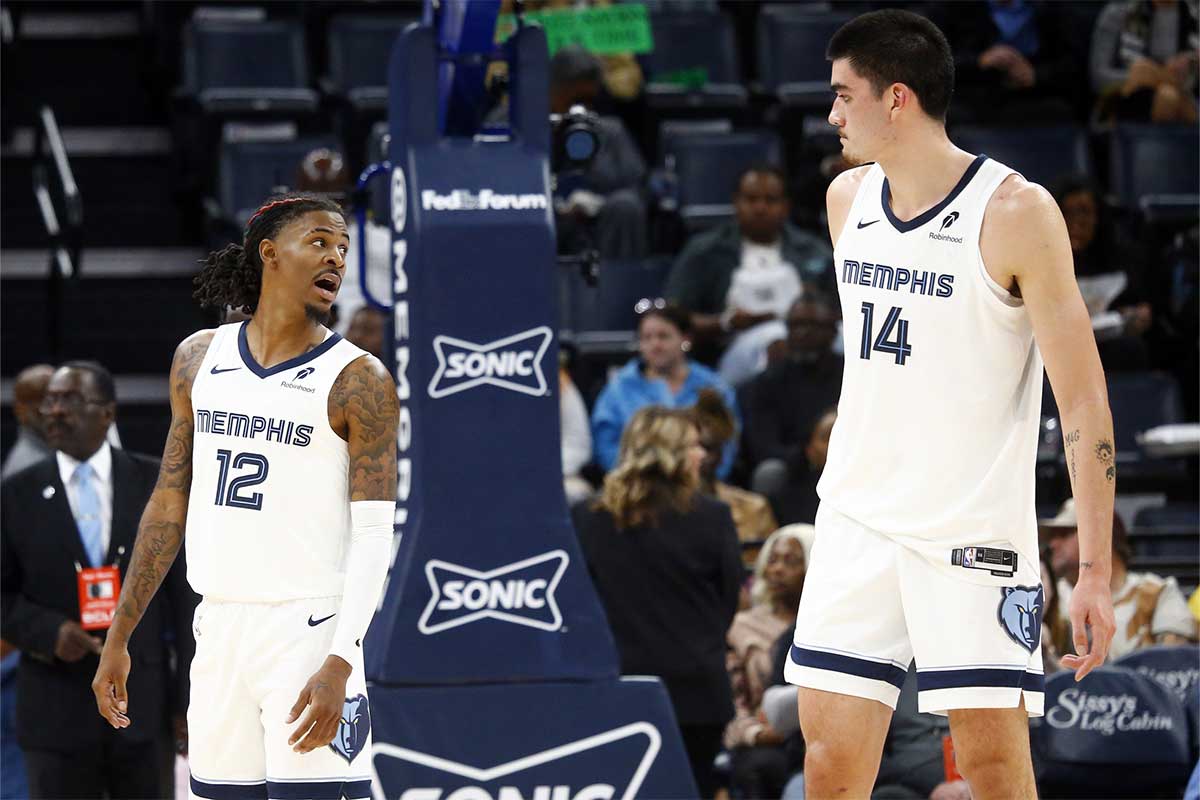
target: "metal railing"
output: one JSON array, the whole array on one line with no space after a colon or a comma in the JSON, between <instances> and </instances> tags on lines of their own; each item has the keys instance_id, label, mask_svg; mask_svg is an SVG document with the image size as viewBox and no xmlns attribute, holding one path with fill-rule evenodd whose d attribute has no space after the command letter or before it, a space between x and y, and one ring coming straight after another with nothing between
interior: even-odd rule
<instances>
[{"instance_id":1,"label":"metal railing","mask_svg":"<svg viewBox=\"0 0 1200 800\"><path fill-rule=\"evenodd\" d=\"M78 281L81 264L83 203L67 157L66 148L53 111L44 105L39 112L34 154L33 187L35 198L49 241L49 257L47 321L50 357L56 361L61 359L63 334L61 322L64 287L67 281Z\"/></svg>"}]
</instances>

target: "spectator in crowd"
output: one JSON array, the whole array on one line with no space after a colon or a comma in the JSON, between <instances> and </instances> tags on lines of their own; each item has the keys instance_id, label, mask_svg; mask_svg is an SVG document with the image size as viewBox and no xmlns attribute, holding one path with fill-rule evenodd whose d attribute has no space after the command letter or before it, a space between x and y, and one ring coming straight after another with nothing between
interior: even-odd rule
<instances>
[{"instance_id":1,"label":"spectator in crowd","mask_svg":"<svg viewBox=\"0 0 1200 800\"><path fill-rule=\"evenodd\" d=\"M619 442L626 424L637 410L648 405L682 408L694 405L702 388L715 388L736 417L738 412L733 392L713 371L687 358L691 348L690 317L685 310L660 300L640 300L636 307L639 357L632 360L619 370L600 393L592 411L592 430L595 460L605 470L612 469L617 460ZM726 447L716 475L723 480L729 476L736 453L736 436Z\"/></svg>"},{"instance_id":2,"label":"spectator in crowd","mask_svg":"<svg viewBox=\"0 0 1200 800\"><path fill-rule=\"evenodd\" d=\"M52 452L44 440L43 421L40 410L43 395L54 371L53 367L47 364L37 364L26 368L18 373L13 389L13 413L17 423L17 438L4 460L0 478L5 478L49 456Z\"/></svg>"},{"instance_id":3,"label":"spectator in crowd","mask_svg":"<svg viewBox=\"0 0 1200 800\"><path fill-rule=\"evenodd\" d=\"M1196 4L1181 0L1116 0L1105 5L1096 22L1091 40L1090 68L1092 88L1099 97L1097 115L1102 120L1166 123L1197 123L1197 64L1200 33Z\"/></svg>"},{"instance_id":4,"label":"spectator in crowd","mask_svg":"<svg viewBox=\"0 0 1200 800\"><path fill-rule=\"evenodd\" d=\"M559 175L555 193L555 207L560 239L569 250L580 250L592 242L603 259L638 259L647 254L647 207L641 191L648 170L633 138L618 117L600 116L598 122L599 150L587 170L581 174ZM578 45L567 45L556 52L550 63L550 111L556 114L566 114L575 104L593 110L601 89L603 76L602 66L596 57Z\"/></svg>"},{"instance_id":5,"label":"spectator in crowd","mask_svg":"<svg viewBox=\"0 0 1200 800\"><path fill-rule=\"evenodd\" d=\"M565 492L568 504L572 506L591 497L593 493L592 485L580 474L584 467L592 460L592 441L587 410L583 397L574 383L565 363L560 366L559 375L560 401L561 453Z\"/></svg>"},{"instance_id":6,"label":"spectator in crowd","mask_svg":"<svg viewBox=\"0 0 1200 800\"><path fill-rule=\"evenodd\" d=\"M1069 625L1065 624L1065 614L1059 610L1058 580L1051 562L1051 555L1046 549L1040 555L1041 581L1044 593L1044 606L1042 620L1041 648L1042 652L1044 673L1048 676L1063 669L1060 659L1063 649L1069 641Z\"/></svg>"},{"instance_id":7,"label":"spectator in crowd","mask_svg":"<svg viewBox=\"0 0 1200 800\"><path fill-rule=\"evenodd\" d=\"M95 797L156 798L173 795L172 786L164 785L165 761L173 762L176 743L186 749L187 675L194 646L190 622L198 599L186 584L184 559L176 562L128 646L137 665L128 688L139 704L128 728L116 730L97 714L91 685L105 631L80 618L79 599L84 580L93 569L115 565L123 575L128 566L141 512L158 477L157 461L110 446L104 437L117 412L114 382L105 368L93 362L68 362L53 374L42 404L47 442L58 452L0 483L0 622L6 639L21 650L16 707L19 742L24 752L31 798ZM174 651L167 644L168 631L173 633Z\"/></svg>"},{"instance_id":8,"label":"spectator in crowd","mask_svg":"<svg viewBox=\"0 0 1200 800\"><path fill-rule=\"evenodd\" d=\"M362 305L353 314L346 332L345 339L382 360L385 347L385 340L386 316L384 312L375 307Z\"/></svg>"},{"instance_id":9,"label":"spectator in crowd","mask_svg":"<svg viewBox=\"0 0 1200 800\"><path fill-rule=\"evenodd\" d=\"M817 419L810 433L805 447L803 472L795 475L777 491L769 497L778 519L785 525L797 523L814 524L819 501L816 489L826 462L831 433L837 418L836 407L829 409Z\"/></svg>"},{"instance_id":10,"label":"spectator in crowd","mask_svg":"<svg viewBox=\"0 0 1200 800\"><path fill-rule=\"evenodd\" d=\"M1106 309L1097 297L1096 287L1101 276L1124 280L1124 288L1107 304L1120 313L1121 323L1116 329L1102 326L1096 331L1099 353L1106 369L1111 371L1148 369L1149 365L1148 351L1143 337L1153 324L1153 313L1143 287L1141 259L1119 234L1114 223L1104 217L1099 189L1085 176L1068 176L1056 182L1053 194L1064 216L1073 253L1076 276L1093 317Z\"/></svg>"},{"instance_id":11,"label":"spectator in crowd","mask_svg":"<svg viewBox=\"0 0 1200 800\"><path fill-rule=\"evenodd\" d=\"M572 514L582 550L615 638L622 673L661 675L668 690L701 797L713 797L717 788L712 769L726 723L733 717L733 699L725 662L725 637L737 609L742 570L736 531L727 506L698 492L703 454L696 426L686 411L649 406L636 412L622 438L618 465L606 478L599 501L577 505Z\"/></svg>"},{"instance_id":12,"label":"spectator in crowd","mask_svg":"<svg viewBox=\"0 0 1200 800\"><path fill-rule=\"evenodd\" d=\"M758 492L770 495L779 493L787 483L803 479L810 469L805 454L816 419L829 408L836 405L840 396L844 359L832 351L840 316L836 301L831 297L814 292L807 293L788 310L786 356L743 388L739 395L746 415L745 442L746 459L755 471L751 486Z\"/></svg>"},{"instance_id":13,"label":"spectator in crowd","mask_svg":"<svg viewBox=\"0 0 1200 800\"><path fill-rule=\"evenodd\" d=\"M725 503L730 507L740 542L763 542L778 526L767 499L761 495L718 481L716 472L726 445L737 433L736 420L718 392L711 388L700 391L692 413L699 427L701 444L706 453L701 466L701 491ZM751 561L747 566L753 566L753 555Z\"/></svg>"},{"instance_id":14,"label":"spectator in crowd","mask_svg":"<svg viewBox=\"0 0 1200 800\"><path fill-rule=\"evenodd\" d=\"M1035 120L1042 123L1067 122L1083 115L1086 86L1078 66L1086 60L1086 36L1080 36L1079 25L1090 25L1091 17L1071 4L1036 0L970 0L963 2L930 5L930 18L944 31L955 57L955 102L950 114L954 120L1003 123L1015 120Z\"/></svg>"},{"instance_id":15,"label":"spectator in crowd","mask_svg":"<svg viewBox=\"0 0 1200 800\"><path fill-rule=\"evenodd\" d=\"M750 167L740 177L733 196L735 220L694 236L686 245L667 276L666 297L692 311L692 322L698 342L716 352L713 346L728 337L738 356L724 367L731 375L744 380L764 367L766 346L773 340L786 338L781 321L790 305L800 296L803 282L833 290L832 252L824 239L788 224L789 206L784 175L778 167L764 164Z\"/></svg>"},{"instance_id":16,"label":"spectator in crowd","mask_svg":"<svg viewBox=\"0 0 1200 800\"><path fill-rule=\"evenodd\" d=\"M791 638L806 571L805 547L798 533L784 529L774 532L765 542L754 567L751 608L737 613L727 635L728 646L727 663L734 692L735 716L725 730L724 744L731 752L733 768L732 786L740 798L778 798L788 776L804 762L793 762L784 744L786 738L762 718L763 691L772 683L774 650L780 637Z\"/></svg>"},{"instance_id":17,"label":"spectator in crowd","mask_svg":"<svg viewBox=\"0 0 1200 800\"><path fill-rule=\"evenodd\" d=\"M1121 518L1114 514L1112 541L1112 570L1111 585L1114 616L1117 627L1109 653L1109 660L1115 660L1135 650L1159 644L1183 644L1197 640L1197 624L1188 608L1186 600L1174 577L1165 578L1149 572L1133 572L1128 569L1133 553ZM1054 518L1040 523L1048 539L1052 567L1059 576L1058 587L1059 615L1069 617L1068 610L1074 585L1078 579L1079 555L1076 512L1073 499L1068 499ZM1069 648L1063 655L1073 651Z\"/></svg>"},{"instance_id":18,"label":"spectator in crowd","mask_svg":"<svg viewBox=\"0 0 1200 800\"><path fill-rule=\"evenodd\" d=\"M342 154L335 150L322 147L309 151L298 168L294 187L299 191L328 195L345 208L348 219L353 220L355 215L351 202L354 185ZM350 226L350 246L344 260L345 267L337 294L336 312L328 326L347 337L358 310L366 305L361 284L358 237L363 233L354 225ZM366 229L367 280L373 295L383 303L391 298L391 234L388 226L374 221L369 214ZM359 344L377 357L377 352Z\"/></svg>"}]
</instances>

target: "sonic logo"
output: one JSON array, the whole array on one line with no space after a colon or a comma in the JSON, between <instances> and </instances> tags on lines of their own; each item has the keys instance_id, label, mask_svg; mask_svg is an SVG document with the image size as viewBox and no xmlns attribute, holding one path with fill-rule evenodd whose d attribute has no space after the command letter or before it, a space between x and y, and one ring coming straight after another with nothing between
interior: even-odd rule
<instances>
[{"instance_id":1,"label":"sonic logo","mask_svg":"<svg viewBox=\"0 0 1200 800\"><path fill-rule=\"evenodd\" d=\"M373 747L373 800L386 800L382 785L389 775L395 776L396 784L404 787L397 800L634 800L661 748L661 733L649 722L639 721L487 768L482 768L388 743L376 742Z\"/></svg>"},{"instance_id":2,"label":"sonic logo","mask_svg":"<svg viewBox=\"0 0 1200 800\"><path fill-rule=\"evenodd\" d=\"M438 365L428 389L431 398L437 399L483 385L490 385L528 395L541 396L547 394L547 383L542 367L542 360L554 335L549 327L542 326L485 344L479 344L443 335L434 338L433 343Z\"/></svg>"},{"instance_id":3,"label":"sonic logo","mask_svg":"<svg viewBox=\"0 0 1200 800\"><path fill-rule=\"evenodd\" d=\"M430 635L479 620L489 618L549 631L559 630L562 625L562 617L555 598L555 591L569 563L569 557L564 550L556 550L488 571L478 571L440 560L429 560L424 568L431 588L431 597L418 623L419 632Z\"/></svg>"}]
</instances>

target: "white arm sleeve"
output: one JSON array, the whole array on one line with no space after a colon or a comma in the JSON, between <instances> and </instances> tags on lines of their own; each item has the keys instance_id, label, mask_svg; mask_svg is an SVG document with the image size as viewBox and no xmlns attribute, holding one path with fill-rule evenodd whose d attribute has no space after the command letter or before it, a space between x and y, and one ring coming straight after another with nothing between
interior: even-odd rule
<instances>
[{"instance_id":1,"label":"white arm sleeve","mask_svg":"<svg viewBox=\"0 0 1200 800\"><path fill-rule=\"evenodd\" d=\"M395 501L355 501L350 503L352 526L352 538L346 561L342 600L330 653L354 665L361 654L361 643L376 609L391 560L395 507Z\"/></svg>"}]
</instances>

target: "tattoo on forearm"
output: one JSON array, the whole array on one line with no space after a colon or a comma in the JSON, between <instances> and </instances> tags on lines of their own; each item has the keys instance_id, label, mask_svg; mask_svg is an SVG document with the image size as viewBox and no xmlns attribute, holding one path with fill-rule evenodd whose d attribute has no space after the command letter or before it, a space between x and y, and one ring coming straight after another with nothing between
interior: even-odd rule
<instances>
[{"instance_id":1,"label":"tattoo on forearm","mask_svg":"<svg viewBox=\"0 0 1200 800\"><path fill-rule=\"evenodd\" d=\"M1078 442L1080 437L1080 432L1078 428L1066 434L1065 441L1066 449L1068 453L1069 457L1070 474L1073 482L1076 480L1077 476L1075 457L1075 446Z\"/></svg>"},{"instance_id":2,"label":"tattoo on forearm","mask_svg":"<svg viewBox=\"0 0 1200 800\"><path fill-rule=\"evenodd\" d=\"M143 514L116 614L128 622L124 629L127 634L137 625L173 563L182 544L192 475L193 422L190 410L190 392L196 373L206 354L212 335L197 335L186 340L177 350L172 368L170 389L173 415L155 488Z\"/></svg>"},{"instance_id":3,"label":"tattoo on forearm","mask_svg":"<svg viewBox=\"0 0 1200 800\"><path fill-rule=\"evenodd\" d=\"M1107 439L1102 439L1095 445L1095 451L1097 459L1105 466L1105 477L1111 483L1115 478L1115 453L1113 445L1111 441Z\"/></svg>"},{"instance_id":4,"label":"tattoo on forearm","mask_svg":"<svg viewBox=\"0 0 1200 800\"><path fill-rule=\"evenodd\" d=\"M337 379L330 392L329 403L331 413L344 415L347 425L350 462L349 469L351 500L393 500L396 492L396 438L399 408L395 386L389 374L375 358L360 358L348 366Z\"/></svg>"},{"instance_id":5,"label":"tattoo on forearm","mask_svg":"<svg viewBox=\"0 0 1200 800\"><path fill-rule=\"evenodd\" d=\"M1079 566L1081 570L1087 570L1093 567L1094 562L1090 561L1081 561Z\"/></svg>"}]
</instances>

